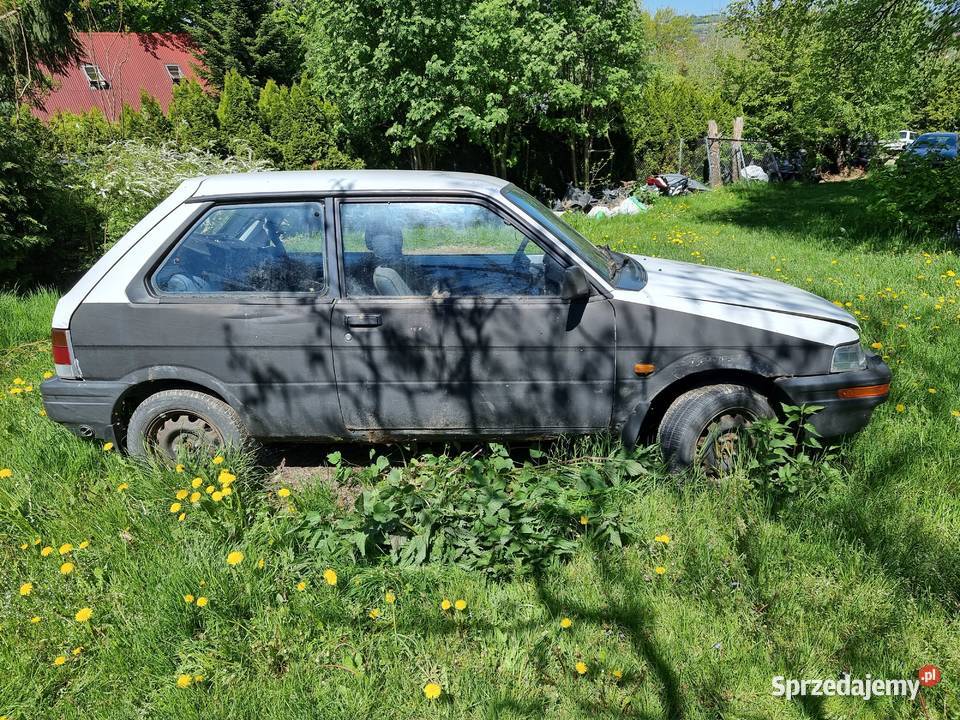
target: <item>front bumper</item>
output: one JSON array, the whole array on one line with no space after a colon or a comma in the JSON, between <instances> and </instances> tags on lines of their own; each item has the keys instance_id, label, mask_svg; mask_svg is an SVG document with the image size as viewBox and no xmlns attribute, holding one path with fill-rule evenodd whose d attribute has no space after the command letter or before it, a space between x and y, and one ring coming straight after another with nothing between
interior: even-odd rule
<instances>
[{"instance_id":1,"label":"front bumper","mask_svg":"<svg viewBox=\"0 0 960 720\"><path fill-rule=\"evenodd\" d=\"M124 383L53 378L42 383L40 388L47 417L63 425L76 434L86 438L94 437L113 442L117 441L113 420L113 411L120 397L127 387Z\"/></svg>"},{"instance_id":2,"label":"front bumper","mask_svg":"<svg viewBox=\"0 0 960 720\"><path fill-rule=\"evenodd\" d=\"M867 368L863 370L835 373L824 375L779 378L775 382L794 405L816 405L824 408L811 417L810 421L822 437L830 439L857 432L867 425L874 409L887 400L888 393L876 397L842 398L838 396L838 390L889 384L891 377L891 370L877 355L868 355Z\"/></svg>"}]
</instances>

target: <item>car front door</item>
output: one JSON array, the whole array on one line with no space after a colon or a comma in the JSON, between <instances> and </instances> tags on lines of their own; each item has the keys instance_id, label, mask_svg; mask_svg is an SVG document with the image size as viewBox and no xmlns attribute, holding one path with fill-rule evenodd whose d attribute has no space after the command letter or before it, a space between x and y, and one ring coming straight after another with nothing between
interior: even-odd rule
<instances>
[{"instance_id":1,"label":"car front door","mask_svg":"<svg viewBox=\"0 0 960 720\"><path fill-rule=\"evenodd\" d=\"M331 331L334 362L343 421L349 430L374 440L381 431L387 435L498 434L532 435L603 428L609 424L613 396L615 336L612 304L600 294L571 302L560 297L560 281L568 259L544 247L506 218L494 205L479 199L434 198L392 201L365 199L342 200L338 206L344 295L334 304Z\"/></svg>"}]
</instances>

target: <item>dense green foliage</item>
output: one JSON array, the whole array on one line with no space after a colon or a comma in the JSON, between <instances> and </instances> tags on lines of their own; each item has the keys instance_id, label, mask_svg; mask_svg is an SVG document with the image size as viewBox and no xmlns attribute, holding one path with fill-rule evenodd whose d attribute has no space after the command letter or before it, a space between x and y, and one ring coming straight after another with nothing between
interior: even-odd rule
<instances>
[{"instance_id":1,"label":"dense green foliage","mask_svg":"<svg viewBox=\"0 0 960 720\"><path fill-rule=\"evenodd\" d=\"M34 99L46 83L44 71L62 71L76 58L79 48L74 28L70 22L70 10L76 6L73 0L0 0L0 103L17 102Z\"/></svg>"},{"instance_id":2,"label":"dense green foliage","mask_svg":"<svg viewBox=\"0 0 960 720\"><path fill-rule=\"evenodd\" d=\"M329 467L258 469L231 455L220 465L194 461L183 469L143 467L77 438L40 416L36 385L51 364L46 340L56 295L0 296L0 467L12 472L0 482L0 561L4 566L0 643L0 713L10 717L103 718L150 717L257 718L390 716L424 718L775 718L952 719L958 701L960 633L955 617L960 591L960 489L955 469L960 447L960 377L954 353L960 339L959 257L931 242L919 248L876 223L869 183L756 187L664 200L643 215L581 222L589 237L621 250L714 264L782 279L850 306L894 369L893 395L862 434L844 445L831 469L789 489L780 476L745 468L721 480L677 482L652 465L649 473L621 477L622 517L630 539L617 549L590 536L590 503L560 508L576 532L583 507L589 522L564 562L499 578L435 562L401 568L382 556L352 560L345 554L327 555L307 548L311 516L348 517L356 491L394 492L393 469L405 480L422 481L449 467L408 448L394 448L380 471L363 450L342 449L341 467L354 462L357 486L331 482ZM919 665L938 664L945 680L918 699L827 697L814 704L772 696L773 675L914 678ZM545 473L571 479L560 490L575 497L577 478L585 471L605 472L611 448L597 444L573 448ZM503 456L480 447L474 456L492 476L520 474L529 455L517 448L512 469L497 470ZM205 491L226 467L237 477L232 495L218 501ZM198 503L176 496L201 477ZM433 703L422 692L427 681L439 683L443 695ZM87 623L74 620L83 606L93 612ZM225 561L236 550L245 556L235 567ZM337 571L336 586L327 583L326 569ZM59 571L65 560L75 564L69 576ZM313 461L324 466L327 447Z\"/></svg>"},{"instance_id":3,"label":"dense green foliage","mask_svg":"<svg viewBox=\"0 0 960 720\"><path fill-rule=\"evenodd\" d=\"M24 111L12 116L0 116L0 285L27 287L43 283L54 283L88 263L98 244L97 239L99 214L96 208L85 203L83 194L70 189L78 177L77 168L58 162L54 143L48 129Z\"/></svg>"},{"instance_id":4,"label":"dense green foliage","mask_svg":"<svg viewBox=\"0 0 960 720\"><path fill-rule=\"evenodd\" d=\"M584 455L582 446L557 448L547 460L541 450L531 449L528 461L517 462L503 445L491 445L489 454L481 458L473 453L423 455L392 469L385 455L369 466L356 468L345 464L339 451L328 458L336 468L335 482L346 487L355 482L366 487L357 498L353 511L343 514L313 513L307 517L304 532L309 548L325 556L378 561L381 557L406 568L436 562L496 576L544 570L558 560L570 558L578 545L577 538L588 537L600 547L620 548L630 539L629 518L623 513L636 489L631 480L658 467L650 451L637 455L613 451L600 463Z\"/></svg>"},{"instance_id":5,"label":"dense green foliage","mask_svg":"<svg viewBox=\"0 0 960 720\"><path fill-rule=\"evenodd\" d=\"M879 218L913 235L945 235L960 240L960 159L945 161L928 156L922 157L909 154L900 158L894 166L876 169L869 180L877 189L877 196L871 207L877 211Z\"/></svg>"}]
</instances>

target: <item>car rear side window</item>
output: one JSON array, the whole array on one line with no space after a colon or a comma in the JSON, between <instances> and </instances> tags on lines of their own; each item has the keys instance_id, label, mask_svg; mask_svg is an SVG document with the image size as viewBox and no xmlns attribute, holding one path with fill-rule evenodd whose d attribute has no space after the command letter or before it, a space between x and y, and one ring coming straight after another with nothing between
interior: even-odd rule
<instances>
[{"instance_id":1,"label":"car rear side window","mask_svg":"<svg viewBox=\"0 0 960 720\"><path fill-rule=\"evenodd\" d=\"M323 206L318 201L220 206L212 208L193 226L164 260L153 276L153 285L159 292L172 294L297 293L321 293L326 287Z\"/></svg>"}]
</instances>

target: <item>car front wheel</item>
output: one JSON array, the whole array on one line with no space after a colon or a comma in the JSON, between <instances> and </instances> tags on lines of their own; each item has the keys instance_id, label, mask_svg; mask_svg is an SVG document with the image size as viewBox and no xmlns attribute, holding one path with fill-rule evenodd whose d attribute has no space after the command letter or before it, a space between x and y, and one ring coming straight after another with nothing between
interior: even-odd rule
<instances>
[{"instance_id":1,"label":"car front wheel","mask_svg":"<svg viewBox=\"0 0 960 720\"><path fill-rule=\"evenodd\" d=\"M747 440L745 430L757 419L775 417L775 412L766 398L747 387L731 384L721 384L698 388L687 392L677 398L668 408L660 424L658 437L664 457L670 469L675 470L696 466L709 475L718 475L728 472L735 466Z\"/></svg>"},{"instance_id":2,"label":"car front wheel","mask_svg":"<svg viewBox=\"0 0 960 720\"><path fill-rule=\"evenodd\" d=\"M131 455L143 457L152 451L169 459L176 459L181 452L207 451L215 452L227 446L240 447L248 440L240 417L232 407L212 396L192 390L177 389L162 391L150 396L139 405L131 416L127 431L129 451Z\"/></svg>"}]
</instances>

